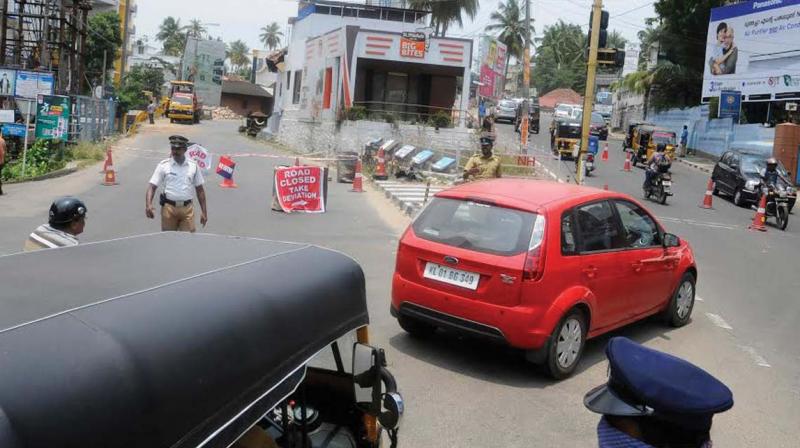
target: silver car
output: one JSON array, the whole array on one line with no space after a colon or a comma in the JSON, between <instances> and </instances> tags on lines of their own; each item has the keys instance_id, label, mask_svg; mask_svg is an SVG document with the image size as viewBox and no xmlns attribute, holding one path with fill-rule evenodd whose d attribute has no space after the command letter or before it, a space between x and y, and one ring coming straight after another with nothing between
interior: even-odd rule
<instances>
[{"instance_id":1,"label":"silver car","mask_svg":"<svg viewBox=\"0 0 800 448\"><path fill-rule=\"evenodd\" d=\"M510 123L514 122L516 118L516 113L517 105L516 101L512 100L501 100L498 105L496 109L495 120L498 122L502 120L508 121Z\"/></svg>"}]
</instances>

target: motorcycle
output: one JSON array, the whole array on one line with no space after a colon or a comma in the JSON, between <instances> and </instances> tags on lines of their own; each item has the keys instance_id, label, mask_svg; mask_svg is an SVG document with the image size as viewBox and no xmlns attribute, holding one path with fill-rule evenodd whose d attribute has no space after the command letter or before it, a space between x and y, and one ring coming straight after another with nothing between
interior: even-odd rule
<instances>
[{"instance_id":1,"label":"motorcycle","mask_svg":"<svg viewBox=\"0 0 800 448\"><path fill-rule=\"evenodd\" d=\"M766 217L775 217L777 226L782 230L784 230L788 227L789 211L789 200L787 190L781 186L770 185L766 187L762 187L762 193L767 195L765 214Z\"/></svg>"},{"instance_id":2,"label":"motorcycle","mask_svg":"<svg viewBox=\"0 0 800 448\"><path fill-rule=\"evenodd\" d=\"M656 173L647 184L644 188L644 197L647 199L654 195L656 201L663 205L666 204L667 197L673 195L671 188L672 186L671 174L668 172L664 173Z\"/></svg>"},{"instance_id":3,"label":"motorcycle","mask_svg":"<svg viewBox=\"0 0 800 448\"><path fill-rule=\"evenodd\" d=\"M584 163L585 169L585 174L586 176L590 176L592 171L594 171L595 167L594 154L590 153L589 152L586 156Z\"/></svg>"},{"instance_id":4,"label":"motorcycle","mask_svg":"<svg viewBox=\"0 0 800 448\"><path fill-rule=\"evenodd\" d=\"M646 146L640 145L638 149L634 152L632 149L632 153L631 162L633 167L636 167L638 162L645 166L647 159L647 150Z\"/></svg>"}]
</instances>

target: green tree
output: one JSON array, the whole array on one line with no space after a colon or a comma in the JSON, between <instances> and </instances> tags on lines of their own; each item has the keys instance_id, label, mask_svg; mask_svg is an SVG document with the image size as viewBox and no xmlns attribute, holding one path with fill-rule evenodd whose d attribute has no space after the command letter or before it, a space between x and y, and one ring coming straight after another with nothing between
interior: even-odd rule
<instances>
[{"instance_id":1,"label":"green tree","mask_svg":"<svg viewBox=\"0 0 800 448\"><path fill-rule=\"evenodd\" d=\"M199 19L192 19L189 24L182 29L185 31L187 37L192 37L197 39L201 39L207 34L207 29Z\"/></svg>"},{"instance_id":2,"label":"green tree","mask_svg":"<svg viewBox=\"0 0 800 448\"><path fill-rule=\"evenodd\" d=\"M111 11L94 15L89 18L88 25L89 32L87 38L85 63L86 69L86 75L94 85L102 84L104 53L105 57L107 82L108 80L108 70L112 68L122 44L120 29L120 19L116 12ZM92 87L87 85L85 91Z\"/></svg>"},{"instance_id":3,"label":"green tree","mask_svg":"<svg viewBox=\"0 0 800 448\"><path fill-rule=\"evenodd\" d=\"M260 40L269 50L273 50L281 44L281 38L283 34L280 30L279 26L276 22L272 22L270 25L261 28Z\"/></svg>"},{"instance_id":4,"label":"green tree","mask_svg":"<svg viewBox=\"0 0 800 448\"><path fill-rule=\"evenodd\" d=\"M622 34L615 30L608 33L607 39L607 43L606 48L612 48L625 49L628 42L626 38Z\"/></svg>"},{"instance_id":5,"label":"green tree","mask_svg":"<svg viewBox=\"0 0 800 448\"><path fill-rule=\"evenodd\" d=\"M498 11L492 12L490 18L493 22L486 27L487 31L499 31L498 39L507 46L506 63L506 75L508 70L509 60L512 55L519 61L522 61L525 44L525 20L520 10L519 3L515 0L507 0L504 4L502 0L498 7ZM530 32L533 33L533 18L530 21Z\"/></svg>"},{"instance_id":6,"label":"green tree","mask_svg":"<svg viewBox=\"0 0 800 448\"><path fill-rule=\"evenodd\" d=\"M229 43L227 48L226 55L230 62L232 68L234 72L239 72L241 68L247 66L250 62L248 55L250 50L246 43L241 40L236 40L236 41Z\"/></svg>"},{"instance_id":7,"label":"green tree","mask_svg":"<svg viewBox=\"0 0 800 448\"><path fill-rule=\"evenodd\" d=\"M532 77L533 84L542 95L556 88L569 88L582 93L586 82L586 67L585 52L587 37L579 25L566 23L560 20L556 24L546 27L534 61Z\"/></svg>"},{"instance_id":8,"label":"green tree","mask_svg":"<svg viewBox=\"0 0 800 448\"><path fill-rule=\"evenodd\" d=\"M156 39L162 43L162 50L164 54L172 56L181 56L184 50L186 41L186 36L180 23L180 19L176 19L170 16L163 20L159 27L159 31L156 36Z\"/></svg>"},{"instance_id":9,"label":"green tree","mask_svg":"<svg viewBox=\"0 0 800 448\"><path fill-rule=\"evenodd\" d=\"M411 8L426 11L430 11L430 26L434 28L434 34L438 36L445 36L447 31L451 25L456 24L460 27L463 26L462 15L466 14L470 19L474 19L479 8L479 0L449 0L445 1L437 0L407 0L407 3Z\"/></svg>"},{"instance_id":10,"label":"green tree","mask_svg":"<svg viewBox=\"0 0 800 448\"><path fill-rule=\"evenodd\" d=\"M119 92L120 105L124 111L138 109L142 109L146 108L148 100L142 93L144 91L150 91L158 98L161 94L161 90L164 83L164 75L162 70L158 68L141 65L136 65L127 72L122 81L122 86Z\"/></svg>"}]
</instances>

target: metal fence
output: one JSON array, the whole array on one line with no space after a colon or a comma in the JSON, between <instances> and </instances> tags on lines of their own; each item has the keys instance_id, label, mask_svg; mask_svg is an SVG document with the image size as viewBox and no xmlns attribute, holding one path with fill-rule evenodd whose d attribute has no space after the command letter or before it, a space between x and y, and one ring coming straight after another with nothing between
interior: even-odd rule
<instances>
[{"instance_id":1,"label":"metal fence","mask_svg":"<svg viewBox=\"0 0 800 448\"><path fill-rule=\"evenodd\" d=\"M83 96L73 96L73 109L70 122L69 141L74 143L80 141L98 141L115 133L115 120L118 104L112 100L106 99L99 99Z\"/></svg>"}]
</instances>

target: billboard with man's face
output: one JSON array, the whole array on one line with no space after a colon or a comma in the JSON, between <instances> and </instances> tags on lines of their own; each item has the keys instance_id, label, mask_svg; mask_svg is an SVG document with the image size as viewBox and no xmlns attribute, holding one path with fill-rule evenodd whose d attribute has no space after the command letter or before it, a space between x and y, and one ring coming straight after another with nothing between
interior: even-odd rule
<instances>
[{"instance_id":1,"label":"billboard with man's face","mask_svg":"<svg viewBox=\"0 0 800 448\"><path fill-rule=\"evenodd\" d=\"M703 99L706 103L710 97L718 97L723 90L734 90L742 92L742 101L764 101L800 98L800 0L761 0L750 1L712 9L707 38L703 86Z\"/></svg>"}]
</instances>

